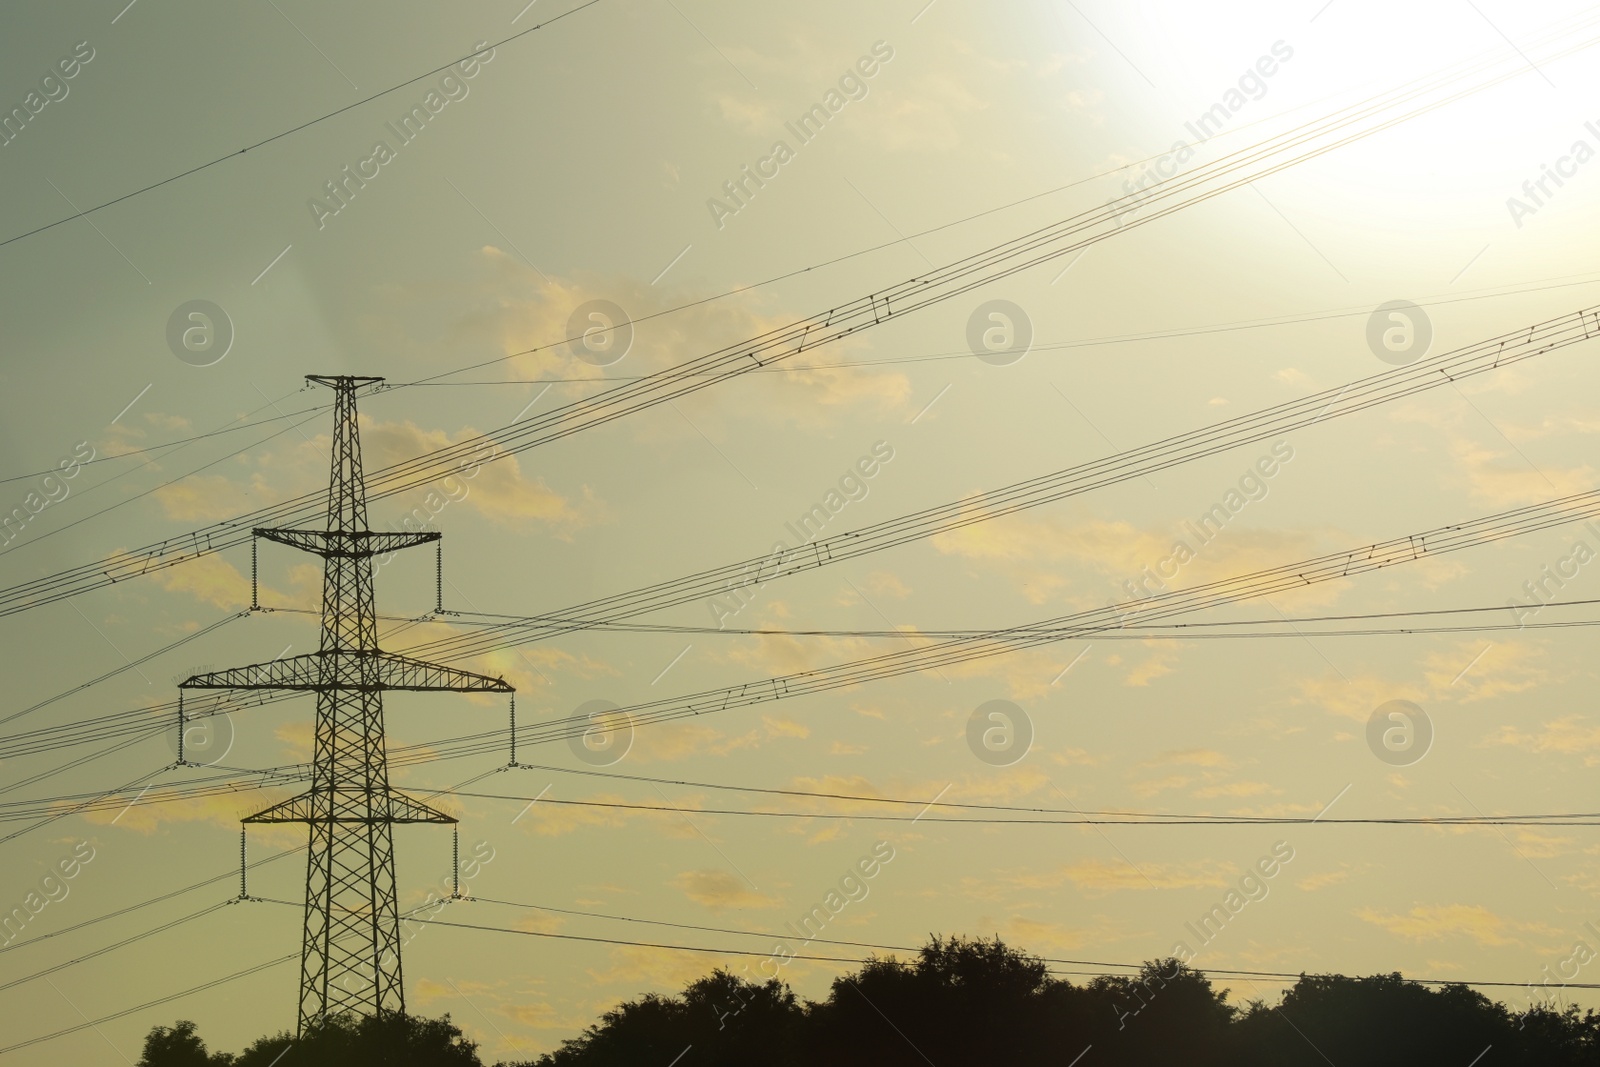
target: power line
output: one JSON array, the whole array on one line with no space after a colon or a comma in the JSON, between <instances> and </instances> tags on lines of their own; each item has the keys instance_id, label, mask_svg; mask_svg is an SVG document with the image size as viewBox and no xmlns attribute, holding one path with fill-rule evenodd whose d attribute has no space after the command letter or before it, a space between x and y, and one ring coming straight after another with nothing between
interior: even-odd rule
<instances>
[{"instance_id":1,"label":"power line","mask_svg":"<svg viewBox=\"0 0 1600 1067\"><path fill-rule=\"evenodd\" d=\"M154 735L158 730L153 728L149 731L51 769L38 773L28 778L0 787L0 794L4 794L49 778L66 771L126 749Z\"/></svg>"},{"instance_id":2,"label":"power line","mask_svg":"<svg viewBox=\"0 0 1600 1067\"><path fill-rule=\"evenodd\" d=\"M1139 600L988 632L976 638L943 641L864 659L699 693L651 701L620 709L619 725L597 725L578 715L544 722L522 735L528 742L541 743L721 711L837 689L957 663L970 662L1063 640L1074 634L1083 636L1320 583L1478 546L1590 518L1600 514L1600 490L1593 490L1395 539L1155 595ZM451 748L441 746L436 753L456 756L493 751L506 731L487 731ZM390 765L414 762L398 751Z\"/></svg>"},{"instance_id":3,"label":"power line","mask_svg":"<svg viewBox=\"0 0 1600 1067\"><path fill-rule=\"evenodd\" d=\"M539 931L457 922L441 919L430 919L429 923L448 927L529 936L538 938L625 947L639 947L695 954L768 958L774 954L770 951L758 951L638 941L634 940ZM858 965L874 961L869 958L818 955L814 954L785 954L784 960L854 964ZM1051 975L1090 975L1099 976L1102 972L1082 972L1050 970ZM915 966L914 961L880 960L878 962L907 967Z\"/></svg>"},{"instance_id":4,"label":"power line","mask_svg":"<svg viewBox=\"0 0 1600 1067\"><path fill-rule=\"evenodd\" d=\"M1600 625L1600 619L1432 627L1418 626L1334 630L1301 628L1327 622L1356 621L1512 611L1506 604L1465 607L1212 621L1130 624L1113 631L1100 631L1086 635L1074 627L1060 631L1065 639L1188 640L1203 639L1208 629L1243 627L1291 627L1283 632L1260 630L1224 633L1220 637L1243 638L1298 636L1403 635L1439 633L1553 629ZM172 701L0 737L0 759L36 754L127 734L149 735L169 728L164 724L151 728L151 720L177 714L178 701ZM695 635L872 638L975 638L996 632L993 628L891 630L736 628L721 629L670 624L582 622L581 629L605 632L690 634ZM190 704L187 720L192 722L289 699L296 695L261 692L246 698L233 694L215 697L210 703ZM453 624L486 627L498 624L460 618L467 615L495 620L547 624L581 621L553 616L520 616L475 612L447 612ZM1598 605L1600 599L1543 602L1538 610ZM318 615L314 610L264 607L267 612ZM416 623L411 617L379 615L378 619Z\"/></svg>"},{"instance_id":5,"label":"power line","mask_svg":"<svg viewBox=\"0 0 1600 1067\"><path fill-rule=\"evenodd\" d=\"M64 1028L55 1032L35 1037L0 1048L0 1055L66 1036L179 1000L255 974L298 958L298 953L290 953L197 985L184 990L145 1002L139 1005ZM404 912L404 917L410 918L431 905L426 904ZM242 902L235 899L224 902L224 905ZM435 922L439 920L430 919L424 921ZM249 898L255 900L266 898Z\"/></svg>"},{"instance_id":6,"label":"power line","mask_svg":"<svg viewBox=\"0 0 1600 1067\"><path fill-rule=\"evenodd\" d=\"M0 1048L1 1055L65 1036L194 995L280 965L298 958L298 953L290 953L154 1000L50 1033L38 1036ZM96 917L65 930L35 937L26 942L0 947L0 952L30 944L121 915L156 902L187 893L225 878L231 878L235 872L225 874L112 913ZM251 869L306 850L303 845L250 864ZM426 903L403 913L408 917L416 915L432 905ZM467 779L459 785L467 785L479 779L481 775Z\"/></svg>"},{"instance_id":7,"label":"power line","mask_svg":"<svg viewBox=\"0 0 1600 1067\"><path fill-rule=\"evenodd\" d=\"M136 668L151 660L174 650L192 641L206 636L228 624L249 615L250 611L240 611L222 618L200 629L187 634L142 656L136 660L130 660L112 670L0 719L0 726L9 723L111 678L127 670Z\"/></svg>"},{"instance_id":8,"label":"power line","mask_svg":"<svg viewBox=\"0 0 1600 1067\"><path fill-rule=\"evenodd\" d=\"M320 405L315 407L287 413L282 413L250 422L231 423L210 431L149 446L127 450L82 461L77 464L80 468L111 462L170 448L174 449L238 431L328 410L333 405ZM42 470L0 478L0 484L43 477L58 473L58 468L53 467Z\"/></svg>"},{"instance_id":9,"label":"power line","mask_svg":"<svg viewBox=\"0 0 1600 1067\"><path fill-rule=\"evenodd\" d=\"M1568 815L1495 817L1491 816L1356 818L1220 816L1154 817L1075 817L1070 818L962 817L926 815L892 815L829 811L798 811L698 807L690 810L695 814L785 819L846 819L872 822L994 825L1089 826L1115 825L1132 826L1380 825L1395 826L1600 826L1600 812ZM541 804L600 809L683 814L684 809L666 804L561 799L475 792L449 791L449 795L468 798L528 802L536 800Z\"/></svg>"},{"instance_id":10,"label":"power line","mask_svg":"<svg viewBox=\"0 0 1600 1067\"><path fill-rule=\"evenodd\" d=\"M1074 632L1082 636L1329 581L1494 542L1600 515L1600 490L1593 490L1411 535L1147 597L1121 605L1115 604L997 630L976 638L941 641L850 662L682 696L649 701L624 708L617 720L635 724L666 721L821 692L954 664L975 661L1065 639ZM575 715L538 724L522 735L535 742L561 740L622 727L597 725Z\"/></svg>"},{"instance_id":11,"label":"power line","mask_svg":"<svg viewBox=\"0 0 1600 1067\"><path fill-rule=\"evenodd\" d=\"M125 1009L63 1028L54 1032L17 1042L0 1048L0 1054L12 1052L41 1043L67 1036L155 1008L258 973L297 959L299 953L290 953L199 984L178 992L159 997Z\"/></svg>"},{"instance_id":12,"label":"power line","mask_svg":"<svg viewBox=\"0 0 1600 1067\"><path fill-rule=\"evenodd\" d=\"M798 938L793 935L673 922L486 898L473 894L472 901L578 917L584 917L694 931L764 938L779 942L797 940L806 945L824 944L873 950L918 954L922 951L919 947L820 938ZM1298 980L1308 976L1308 972L1282 972L1206 967L1196 969L1208 976L1221 976ZM1068 959L1024 953L1041 962L1083 967L1114 968L1137 973L1144 969L1145 963ZM1403 981L1432 986L1464 985L1471 987L1526 987L1526 982L1474 981L1404 977ZM1600 984L1568 984L1572 988L1598 989ZM1119 972L1106 971L1110 976L1121 976ZM770 956L770 952L758 955Z\"/></svg>"},{"instance_id":13,"label":"power line","mask_svg":"<svg viewBox=\"0 0 1600 1067\"><path fill-rule=\"evenodd\" d=\"M87 801L79 805L52 811L41 816L37 822L12 832L0 838L0 846L8 843L28 833L72 815L91 809L95 801ZM141 785L176 765L168 765L142 775L122 786L104 792L98 797L106 797L120 793L124 793L135 786Z\"/></svg>"},{"instance_id":14,"label":"power line","mask_svg":"<svg viewBox=\"0 0 1600 1067\"><path fill-rule=\"evenodd\" d=\"M1401 367L1099 459L813 541L566 608L547 620L518 620L487 628L478 637L455 635L406 647L408 655L451 657L470 654L494 637L516 635L532 640L580 629L595 621L608 622L718 596L733 596L779 578L814 570L1059 501L1410 396L1600 336L1599 305L1494 337Z\"/></svg>"},{"instance_id":15,"label":"power line","mask_svg":"<svg viewBox=\"0 0 1600 1067\"><path fill-rule=\"evenodd\" d=\"M908 637L941 638L971 638L994 632L994 628L971 628L907 627L902 629L746 628L594 621L546 615L522 616L448 611L443 613L453 626L498 627L507 622L530 625L571 624L574 630L623 633L742 637L804 637L904 639ZM1519 610L1503 604L1484 607L1215 621L1210 622L1131 624L1122 628L1124 634L1096 633L1095 641L1120 637L1129 640L1198 639L1206 628L1258 627L1263 628L1217 635L1237 638L1298 636L1295 629L1280 632L1270 627L1299 627L1320 622L1381 619L1483 612L1501 613ZM1532 629L1600 625L1600 619L1579 619L1559 622L1510 624L1488 623L1441 628L1405 627L1313 631L1310 636L1390 634L1412 634L1509 629ZM1600 600L1540 603L1538 609L1591 604L1600 604ZM298 609L267 609L312 614ZM500 620L480 622L463 616ZM1075 630L1067 636L1079 637Z\"/></svg>"},{"instance_id":16,"label":"power line","mask_svg":"<svg viewBox=\"0 0 1600 1067\"><path fill-rule=\"evenodd\" d=\"M0 946L0 953L9 952L30 945L53 939L148 907L236 877L238 872L235 867L182 888L163 893L129 906L95 916L72 925L9 944ZM285 858L305 852L307 847L299 845L250 862L245 866L252 871ZM491 771L468 777L450 788L461 788L475 783L495 772ZM426 799L432 799L441 794L437 792L426 793Z\"/></svg>"},{"instance_id":17,"label":"power line","mask_svg":"<svg viewBox=\"0 0 1600 1067\"><path fill-rule=\"evenodd\" d=\"M37 754L109 738L132 736L141 739L169 730L176 730L179 700L144 706L83 720L77 720L0 737L0 759ZM191 701L184 705L186 721L194 722L292 698L298 694L262 694L243 698L228 695L211 700ZM28 783L15 783L0 789L1 794Z\"/></svg>"},{"instance_id":18,"label":"power line","mask_svg":"<svg viewBox=\"0 0 1600 1067\"><path fill-rule=\"evenodd\" d=\"M1445 626L1412 626L1381 628L1305 629L1324 622L1402 618L1512 611L1504 604L1453 608L1302 616L1183 623L1171 622L1126 625L1116 630L1084 633L1076 627L1059 630L1063 640L1159 640L1250 639L1283 637L1372 636L1584 628L1600 625L1600 619ZM142 738L173 728L164 723L152 727L150 720L176 714L177 701L0 737L0 759L32 755L133 733ZM580 628L603 632L688 634L692 635L814 637L903 639L910 637L952 639L976 638L996 632L991 628L891 630L732 628L721 629L663 624L589 622ZM194 722L292 698L295 694L262 693L244 699L232 694L216 698L211 704L191 705L187 721ZM445 613L535 623L576 621L542 616L517 616L476 613ZM1600 605L1600 599L1543 602L1538 610ZM1206 631L1234 627L1289 627L1285 630L1262 629L1215 633ZM270 612L318 615L309 609L263 608ZM498 623L478 623L457 618L451 621L458 625L490 626ZM377 616L384 620L416 622L405 616Z\"/></svg>"},{"instance_id":19,"label":"power line","mask_svg":"<svg viewBox=\"0 0 1600 1067\"><path fill-rule=\"evenodd\" d=\"M1379 132L1524 73L1522 64L1431 100L1425 98L1475 74L1490 72L1504 60L1472 60L1410 84L1167 180L1134 198L1125 197L1104 208L1091 210L786 327L766 333L632 383L625 383L506 428L386 468L375 475L374 496L382 497L419 487L488 446L494 450L489 462L655 406L964 293L1076 251ZM120 556L65 571L0 591L0 614L9 614L170 566L244 542L249 525L267 520L290 525L310 517L319 497L311 494ZM1556 57L1591 47L1594 39L1558 49ZM1137 207L1143 213L1129 221L1126 215Z\"/></svg>"},{"instance_id":20,"label":"power line","mask_svg":"<svg viewBox=\"0 0 1600 1067\"><path fill-rule=\"evenodd\" d=\"M1047 342L1035 341L1028 348L1029 354L1035 353L1184 338L1248 330L1370 316L1373 308L1361 305L1300 314L1144 332ZM773 366L750 371L751 375L806 373L822 370L853 370L929 362L973 359L970 349L959 349L942 352L833 363ZM1473 290L1451 296L1425 297L1411 301L1424 308L1599 284L1600 277L1589 273L1564 276L1546 284ZM396 384L391 388L466 387L611 384L616 382L640 380L644 375L571 378L535 378L468 381L422 381Z\"/></svg>"},{"instance_id":21,"label":"power line","mask_svg":"<svg viewBox=\"0 0 1600 1067\"><path fill-rule=\"evenodd\" d=\"M93 493L104 489L154 464L157 458L168 459L183 451L197 440L202 439L204 435L199 438L172 442L169 450L160 456L146 459L138 465L109 476L92 485L80 490L73 499L80 499ZM226 429L234 422L244 419L248 420L270 407L274 407L281 402L300 390L295 390L280 396L276 400L270 399L265 403L218 427L218 431ZM281 435L281 431L256 440L252 445L248 445L222 458L224 459L232 458L272 440ZM71 523L61 529L77 525L80 521L87 521L122 505L118 504L109 506ZM196 470L169 480L155 488L159 489L171 485L198 471ZM33 541L24 541L6 548L0 555L5 554L33 543ZM41 540L61 531L57 529L49 532L34 540ZM306 423L302 421L289 428L296 428ZM132 499L137 499L149 494L142 493ZM245 424L248 425L261 425L261 422ZM200 470L215 464L208 464ZM169 446L159 446L164 449Z\"/></svg>"},{"instance_id":22,"label":"power line","mask_svg":"<svg viewBox=\"0 0 1600 1067\"><path fill-rule=\"evenodd\" d=\"M1140 812L1111 809L1065 809L1034 806L889 797L877 795L753 786L656 777L598 770L519 763L516 768L611 780L749 794L911 807L921 810L941 809L1071 815L1087 817L1158 819L1176 819L1199 823L1228 820L1235 817L1165 812ZM1600 818L1600 812L1590 813L1556 813L1500 816L1432 817L1430 821L1443 825L1453 823L1476 824L1487 818L1498 818L1513 821ZM1261 816L1253 820L1262 824L1298 824L1304 821L1296 817Z\"/></svg>"},{"instance_id":23,"label":"power line","mask_svg":"<svg viewBox=\"0 0 1600 1067\"><path fill-rule=\"evenodd\" d=\"M52 974L154 936L213 913L239 901L227 900L212 904L157 926L55 964L25 976L7 981L0 985L1 992Z\"/></svg>"},{"instance_id":24,"label":"power line","mask_svg":"<svg viewBox=\"0 0 1600 1067\"><path fill-rule=\"evenodd\" d=\"M236 877L239 871L231 868L219 874L184 887L151 897L128 906L98 915L71 925L44 933L0 947L1 954L70 934L91 926L117 918ZM246 866L252 870L305 851L304 846L297 846L251 862Z\"/></svg>"},{"instance_id":25,"label":"power line","mask_svg":"<svg viewBox=\"0 0 1600 1067\"><path fill-rule=\"evenodd\" d=\"M481 53L509 43L595 4L600 0L590 0L576 7L485 47L368 96L229 153L114 198L67 217L61 218L28 231L0 240L1 247L93 213L187 177L313 126L449 69Z\"/></svg>"},{"instance_id":26,"label":"power line","mask_svg":"<svg viewBox=\"0 0 1600 1067\"><path fill-rule=\"evenodd\" d=\"M1511 54L1500 48L1495 48L1400 86L1372 96L1338 110L1324 119L1315 121L1245 149L1238 149L1194 170L1158 180L1151 189L1143 193L1136 191L1114 200L1110 206L1121 204L1122 208L1108 217L1118 220L1119 229L1144 224L1163 214L1169 213L1169 209L1131 221L1123 217L1132 210L1169 197L1173 192L1198 183L1196 179L1209 168L1225 173L1240 166L1239 162L1223 165L1228 160L1237 156L1243 161L1253 152L1279 138L1290 138L1316 126L1319 121L1329 123L1332 130L1337 130L1345 126L1353 125L1357 119L1364 117L1363 108L1368 112L1379 112L1395 103L1417 98L1436 87L1446 86L1476 71L1492 69L1497 64L1512 60ZM1429 105L1421 110L1397 119L1388 120L1376 130L1367 131L1348 138L1332 147L1339 147L1422 114L1460 99L1514 77L1527 73L1526 57L1519 54L1521 62L1514 62L1511 70L1492 79L1483 85ZM488 360L436 374L412 384L423 384L456 374L477 369L550 348L562 341L510 353ZM1549 58L1563 57L1593 45L1596 41L1592 40L1581 45L1569 46ZM1538 38L1540 44L1558 39L1566 30L1553 28ZM1046 227L1027 235L1025 239L1037 239L1056 227ZM1091 210L1072 217L1076 219L1091 218L1102 212ZM1593 20L1585 17L1571 28ZM1385 97L1396 97L1395 101L1384 103ZM1300 162L1313 157L1309 155L1293 161ZM1024 268L1017 268L1006 272L1005 276ZM989 251L998 252L1003 245ZM1197 199L1208 199L1214 193ZM1280 166L1266 173L1274 173ZM907 285L920 279L912 279ZM1282 166L1293 166L1292 162ZM1337 117L1345 114L1343 120ZM983 256L989 253L979 253Z\"/></svg>"},{"instance_id":27,"label":"power line","mask_svg":"<svg viewBox=\"0 0 1600 1067\"><path fill-rule=\"evenodd\" d=\"M223 463L301 427L312 421L316 415L310 415L300 421L289 425L216 459L212 460L175 477L166 480L112 504L0 551L0 556L43 542L83 523L99 517L179 483L194 475ZM142 468L135 468L112 477L84 492L95 489L133 473ZM107 573L107 584L114 584Z\"/></svg>"},{"instance_id":28,"label":"power line","mask_svg":"<svg viewBox=\"0 0 1600 1067\"><path fill-rule=\"evenodd\" d=\"M520 762L514 765L494 768L477 776L476 781L512 768L676 787L769 796L919 809L916 817L870 815L853 811L812 811L694 808L694 813L774 818L970 823L982 825L1310 825L1471 827L1476 826L1600 826L1600 811L1451 816L1316 817L1224 815L948 801L789 788L762 787L666 778ZM309 764L258 770L233 768L194 782L173 785L160 792L142 792L134 799L142 806L183 802L219 795L239 795L242 791L299 783L310 776ZM0 805L0 822L32 817L35 809L49 810L63 804L84 803L79 811L110 810L122 804L129 787L114 792L41 798ZM675 806L555 798L468 791L455 787L436 791L433 795L524 802L537 798L542 804L660 812L682 811ZM451 753L451 738L396 750L396 763L413 765L478 753ZM925 814L935 809L963 812L993 812L1028 817L943 819ZM423 758L406 759L408 752Z\"/></svg>"}]
</instances>

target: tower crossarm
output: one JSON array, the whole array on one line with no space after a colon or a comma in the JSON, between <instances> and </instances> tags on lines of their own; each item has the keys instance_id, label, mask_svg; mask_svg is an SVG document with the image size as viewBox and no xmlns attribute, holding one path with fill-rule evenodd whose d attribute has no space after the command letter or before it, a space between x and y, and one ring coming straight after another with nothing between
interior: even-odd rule
<instances>
[{"instance_id":1,"label":"tower crossarm","mask_svg":"<svg viewBox=\"0 0 1600 1067\"><path fill-rule=\"evenodd\" d=\"M338 823L359 824L372 822L456 824L456 819L396 790L390 789L385 793L372 795L370 806L364 802L365 796L344 794L339 791L312 791L287 799L242 820L250 824L275 823Z\"/></svg>"},{"instance_id":2,"label":"tower crossarm","mask_svg":"<svg viewBox=\"0 0 1600 1067\"><path fill-rule=\"evenodd\" d=\"M441 540L441 533L437 531L403 532L310 530L291 528L256 528L252 532L257 536L319 555L325 558L367 558L386 554L405 548Z\"/></svg>"},{"instance_id":3,"label":"tower crossarm","mask_svg":"<svg viewBox=\"0 0 1600 1067\"><path fill-rule=\"evenodd\" d=\"M460 669L384 652L378 654L381 664L380 674L386 689L426 691L489 692L510 693L516 690L502 678L493 678Z\"/></svg>"},{"instance_id":4,"label":"tower crossarm","mask_svg":"<svg viewBox=\"0 0 1600 1067\"><path fill-rule=\"evenodd\" d=\"M380 651L368 652L343 650L318 652L194 675L180 683L180 689L208 689L328 691L339 690L374 691L388 690L514 693L514 687L502 679Z\"/></svg>"}]
</instances>

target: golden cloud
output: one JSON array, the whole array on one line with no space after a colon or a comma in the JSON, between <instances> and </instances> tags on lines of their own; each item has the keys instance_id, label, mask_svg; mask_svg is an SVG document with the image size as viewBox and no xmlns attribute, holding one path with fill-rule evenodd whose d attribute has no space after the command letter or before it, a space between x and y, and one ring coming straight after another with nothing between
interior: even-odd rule
<instances>
[{"instance_id":1,"label":"golden cloud","mask_svg":"<svg viewBox=\"0 0 1600 1067\"><path fill-rule=\"evenodd\" d=\"M1488 743L1518 747L1537 754L1554 753L1569 755L1588 753L1600 749L1600 724L1593 724L1585 715L1573 714L1541 723L1537 731L1525 732L1515 725L1505 725Z\"/></svg>"},{"instance_id":2,"label":"golden cloud","mask_svg":"<svg viewBox=\"0 0 1600 1067\"><path fill-rule=\"evenodd\" d=\"M715 911L730 909L764 909L776 907L782 903L782 899L758 891L743 878L722 870L703 869L682 872L672 882L689 900Z\"/></svg>"},{"instance_id":3,"label":"golden cloud","mask_svg":"<svg viewBox=\"0 0 1600 1067\"><path fill-rule=\"evenodd\" d=\"M1483 946L1492 947L1522 944L1512 935L1514 931L1528 929L1527 925L1514 923L1495 914L1481 905L1450 904L1417 906L1402 915L1382 913L1370 907L1357 910L1356 916L1402 938L1417 942L1443 940L1456 937L1467 937Z\"/></svg>"},{"instance_id":4,"label":"golden cloud","mask_svg":"<svg viewBox=\"0 0 1600 1067\"><path fill-rule=\"evenodd\" d=\"M1090 895L1099 895L1128 890L1195 888L1213 888L1227 885L1233 872L1221 864L1211 861L1202 861L1185 865L1171 864L1145 864L1137 866L1126 860L1089 859L1043 871L1014 874L1002 879L1014 888L1032 890L1055 888L1069 882Z\"/></svg>"},{"instance_id":5,"label":"golden cloud","mask_svg":"<svg viewBox=\"0 0 1600 1067\"><path fill-rule=\"evenodd\" d=\"M797 317L760 311L759 296L740 294L671 310L671 298L663 289L635 279L564 279L537 273L503 250L487 245L482 252L496 304L476 327L493 335L517 375L528 380L605 377L600 369L581 359L566 343L570 318L578 307L596 298L611 301L634 319L632 345L624 358L625 374L648 374L698 358L710 352L789 325ZM757 371L747 376L739 397L702 393L695 403L733 416L747 411L811 426L824 425L842 408L863 406L883 415L905 411L911 384L902 374L882 369L838 366L851 354L871 349L868 340L853 336L790 358L770 372ZM640 423L642 433L663 432Z\"/></svg>"},{"instance_id":6,"label":"golden cloud","mask_svg":"<svg viewBox=\"0 0 1600 1067\"><path fill-rule=\"evenodd\" d=\"M235 567L219 554L213 553L182 564L153 572L156 582L169 592L188 594L203 602L225 610L236 611L246 607L250 601L250 581Z\"/></svg>"}]
</instances>

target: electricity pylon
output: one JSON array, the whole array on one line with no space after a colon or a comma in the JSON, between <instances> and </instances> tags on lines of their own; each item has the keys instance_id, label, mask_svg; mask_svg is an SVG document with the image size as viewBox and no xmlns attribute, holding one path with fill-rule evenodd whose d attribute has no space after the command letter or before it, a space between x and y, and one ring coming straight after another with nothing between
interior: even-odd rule
<instances>
[{"instance_id":1,"label":"electricity pylon","mask_svg":"<svg viewBox=\"0 0 1600 1067\"><path fill-rule=\"evenodd\" d=\"M314 653L189 677L183 689L274 689L316 692L315 748L310 790L242 820L246 823L306 822L309 832L298 1028L303 1032L328 1016L346 1013L364 1016L405 1011L392 827L396 823L455 823L454 819L388 786L382 695L385 690L513 692L505 681L380 651L377 643L372 557L441 539L438 532L370 532L368 526L356 411L356 388L384 380L376 377L307 376L337 391L326 530L257 528L253 535L317 554L325 560L320 648Z\"/></svg>"}]
</instances>

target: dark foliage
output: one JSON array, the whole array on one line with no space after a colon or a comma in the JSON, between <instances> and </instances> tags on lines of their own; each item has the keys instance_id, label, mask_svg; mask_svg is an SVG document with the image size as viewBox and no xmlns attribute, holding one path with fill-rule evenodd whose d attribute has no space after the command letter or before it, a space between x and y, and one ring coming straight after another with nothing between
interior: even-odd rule
<instances>
[{"instance_id":1,"label":"dark foliage","mask_svg":"<svg viewBox=\"0 0 1600 1067\"><path fill-rule=\"evenodd\" d=\"M653 994L619 1005L559 1049L516 1067L632 1067L643 1064L701 1067L833 1065L840 1067L1069 1067L1139 1067L1162 1062L1198 1067L1324 1067L1328 1062L1366 1067L1464 1067L1492 1048L1480 1063L1520 1067L1600 1064L1600 1013L1537 1007L1517 1013L1464 986L1425 987L1390 974L1370 977L1302 976L1275 1006L1258 1000L1237 1008L1203 974L1176 960L1151 961L1135 976L1097 977L1084 984L1052 978L1043 963L996 940L934 939L912 960L872 959L834 981L825 1001L801 1002L777 977L757 983L720 969L671 996ZM335 1021L296 1041L287 1033L260 1039L239 1056L208 1052L189 1021L150 1031L138 1067L365 1067L482 1067L475 1048L448 1019L393 1016L376 1019Z\"/></svg>"},{"instance_id":2,"label":"dark foliage","mask_svg":"<svg viewBox=\"0 0 1600 1067\"><path fill-rule=\"evenodd\" d=\"M208 1054L191 1021L181 1021L173 1028L157 1027L147 1036L144 1051L137 1067L398 1067L482 1067L474 1043L464 1038L449 1017L430 1019L407 1015L389 1015L362 1019L337 1017L297 1038L286 1032L258 1039L240 1055Z\"/></svg>"}]
</instances>

